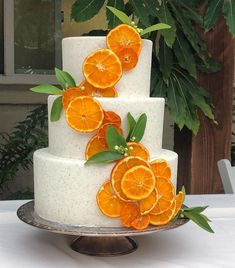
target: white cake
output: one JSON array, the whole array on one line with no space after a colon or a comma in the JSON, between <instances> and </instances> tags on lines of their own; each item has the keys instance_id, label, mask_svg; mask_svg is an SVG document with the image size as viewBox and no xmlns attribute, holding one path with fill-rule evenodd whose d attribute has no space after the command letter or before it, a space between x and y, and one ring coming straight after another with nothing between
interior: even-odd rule
<instances>
[{"instance_id":1,"label":"white cake","mask_svg":"<svg viewBox=\"0 0 235 268\"><path fill-rule=\"evenodd\" d=\"M44 149L37 150L34 154L34 180L35 202L35 210L38 215L44 219L64 224L87 226L116 227L121 226L119 219L115 219L106 217L101 213L97 205L96 199L96 195L103 182L110 177L110 174L114 164L102 164L84 165L85 161L85 151L86 145L89 140L94 134L84 134L75 131L66 123L64 110L59 121L53 122L49 122L49 147ZM145 145L149 151L152 159L165 159L170 165L172 172L172 182L176 188L177 166L178 157L176 153L171 151L162 149L163 121L164 115L164 98L149 98L152 48L152 42L148 40L143 40L142 45L142 49L137 66L132 70L123 74L122 78L115 86L118 92L118 98L97 98L104 110L111 110L117 113L122 119L122 125L125 136L127 133L127 121L126 116L129 111L137 119L142 113L146 113L148 119L145 133L141 143ZM106 47L105 41L105 37L73 37L64 39L62 44L63 62L63 69L69 72L75 79L77 84L84 80L82 72L82 64L86 56L97 49ZM48 110L49 114L54 100L58 96L49 96L48 101Z\"/></svg>"}]
</instances>

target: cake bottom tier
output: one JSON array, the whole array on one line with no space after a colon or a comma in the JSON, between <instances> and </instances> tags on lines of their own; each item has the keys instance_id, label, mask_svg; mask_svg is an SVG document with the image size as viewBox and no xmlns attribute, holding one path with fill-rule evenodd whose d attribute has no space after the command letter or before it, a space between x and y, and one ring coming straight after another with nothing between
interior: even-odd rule
<instances>
[{"instance_id":1,"label":"cake bottom tier","mask_svg":"<svg viewBox=\"0 0 235 268\"><path fill-rule=\"evenodd\" d=\"M63 224L94 227L117 227L121 226L119 219L106 217L99 209L96 202L96 195L103 182L108 179L114 164L96 165L89 165L85 166L83 160L63 158L53 155L48 152L48 148L37 150L34 154L34 181L35 203L35 212L41 217L47 220ZM177 154L168 150L162 150L161 154L157 155L153 159L159 158L164 159L168 162L172 170L172 180L175 187L176 187L177 166L178 158Z\"/></svg>"}]
</instances>

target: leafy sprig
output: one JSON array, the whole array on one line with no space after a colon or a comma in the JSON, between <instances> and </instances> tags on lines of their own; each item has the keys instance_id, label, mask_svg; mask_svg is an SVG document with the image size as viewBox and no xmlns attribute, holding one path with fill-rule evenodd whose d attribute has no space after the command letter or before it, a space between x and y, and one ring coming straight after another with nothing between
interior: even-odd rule
<instances>
[{"instance_id":1,"label":"leafy sprig","mask_svg":"<svg viewBox=\"0 0 235 268\"><path fill-rule=\"evenodd\" d=\"M60 68L55 68L55 73L58 84L61 86L61 89L53 85L47 84L43 84L29 89L32 91L38 93L54 95L63 95L65 90L76 86L76 84L74 79L68 72L58 69ZM50 119L53 122L58 121L60 118L63 107L62 104L62 97L60 96L54 100L51 110Z\"/></svg>"},{"instance_id":2,"label":"leafy sprig","mask_svg":"<svg viewBox=\"0 0 235 268\"><path fill-rule=\"evenodd\" d=\"M114 126L110 125L107 126L106 135L106 142L108 146L108 149L98 153L94 155L87 160L85 164L92 164L96 163L98 164L109 163L120 159L124 157L129 155L129 148L127 142L130 141L134 141L138 142L141 141L145 131L147 121L147 117L146 114L142 114L138 119L137 122L129 112L127 115L127 117L129 125L129 133L126 139L120 134Z\"/></svg>"}]
</instances>

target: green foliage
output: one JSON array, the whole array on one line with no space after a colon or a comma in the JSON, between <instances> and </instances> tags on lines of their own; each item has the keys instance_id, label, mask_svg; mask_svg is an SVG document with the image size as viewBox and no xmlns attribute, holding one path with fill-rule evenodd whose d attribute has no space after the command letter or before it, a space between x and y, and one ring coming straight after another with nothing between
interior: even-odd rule
<instances>
[{"instance_id":1,"label":"green foliage","mask_svg":"<svg viewBox=\"0 0 235 268\"><path fill-rule=\"evenodd\" d=\"M73 78L68 72L60 70L61 69L55 68L55 73L57 81L59 82L62 88L63 89L67 89L73 87L77 86L76 85L76 84Z\"/></svg>"},{"instance_id":2,"label":"green foliage","mask_svg":"<svg viewBox=\"0 0 235 268\"><path fill-rule=\"evenodd\" d=\"M42 105L37 108L29 113L25 120L18 123L11 134L1 133L0 135L1 139L0 144L0 188L3 189L5 183L12 179L20 168L27 169L31 166L33 153L36 150L48 146L48 138L45 129L47 126L47 105Z\"/></svg>"},{"instance_id":3,"label":"green foliage","mask_svg":"<svg viewBox=\"0 0 235 268\"><path fill-rule=\"evenodd\" d=\"M140 142L144 134L147 122L147 117L145 113L141 115L134 126L130 136L130 139L131 141Z\"/></svg>"},{"instance_id":4,"label":"green foliage","mask_svg":"<svg viewBox=\"0 0 235 268\"><path fill-rule=\"evenodd\" d=\"M119 159L123 158L123 154L119 152L115 151L103 151L96 154L91 157L86 161L85 165L90 164L101 164L110 163Z\"/></svg>"},{"instance_id":5,"label":"green foliage","mask_svg":"<svg viewBox=\"0 0 235 268\"><path fill-rule=\"evenodd\" d=\"M58 95L62 95L63 93L64 92L60 89L52 85L48 84L42 84L44 85L39 85L30 89L32 91L38 93L47 94Z\"/></svg>"},{"instance_id":6,"label":"green foliage","mask_svg":"<svg viewBox=\"0 0 235 268\"><path fill-rule=\"evenodd\" d=\"M124 137L120 134L114 126L110 125L108 127L107 125L106 137L106 141L108 145L109 150L115 150L115 147L118 146L127 147L126 141Z\"/></svg>"},{"instance_id":7,"label":"green foliage","mask_svg":"<svg viewBox=\"0 0 235 268\"><path fill-rule=\"evenodd\" d=\"M191 130L195 134L197 133L200 125L198 111L200 110L209 118L214 120L211 103L208 95L204 89L200 87L195 79L197 70L207 73L217 72L222 67L217 63L208 55L206 45L198 35L195 27L201 27L208 31L214 26L219 16L224 14L229 30L234 37L235 33L235 1L231 0L211 0L207 1L203 0L176 0L166 1L146 0L142 1L130 0L123 5L123 1L113 0L109 0L106 15L108 23L108 28L122 22L131 25L131 21L135 21L138 28L146 28L163 23L171 26L171 28L145 34L144 30L140 34L146 36L153 41L153 52L151 82L151 96L156 97L165 97L167 106L173 119L180 129L185 126ZM83 21L90 19L90 15L93 9L91 3L91 7L87 6L82 15ZM198 7L203 4L206 4L206 9L204 17L199 12ZM76 9L80 5L79 10L82 10L82 5L80 1L75 1ZM76 20L77 14L73 8L72 17ZM86 4L95 2L90 0ZM116 20L112 14L118 16Z\"/></svg>"},{"instance_id":8,"label":"green foliage","mask_svg":"<svg viewBox=\"0 0 235 268\"><path fill-rule=\"evenodd\" d=\"M63 107L62 104L62 98L61 96L57 98L56 98L53 103L51 110L50 119L53 122L58 121L60 118Z\"/></svg>"}]
</instances>

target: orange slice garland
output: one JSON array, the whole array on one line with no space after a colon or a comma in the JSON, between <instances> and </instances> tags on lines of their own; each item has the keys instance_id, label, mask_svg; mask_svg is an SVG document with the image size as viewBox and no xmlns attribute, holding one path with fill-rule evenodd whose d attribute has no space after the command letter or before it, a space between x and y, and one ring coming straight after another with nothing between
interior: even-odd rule
<instances>
[{"instance_id":1,"label":"orange slice garland","mask_svg":"<svg viewBox=\"0 0 235 268\"><path fill-rule=\"evenodd\" d=\"M126 195L128 199L135 200L140 200L148 197L154 189L155 185L155 178L154 174L151 169L145 166L140 165L132 168L130 170L126 171L121 181L121 186L122 192Z\"/></svg>"},{"instance_id":2,"label":"orange slice garland","mask_svg":"<svg viewBox=\"0 0 235 268\"><path fill-rule=\"evenodd\" d=\"M108 49L100 49L88 55L83 64L83 72L86 79L92 86L100 88L104 88L111 87L117 83L121 77L122 75L122 68L121 63L119 59L115 53L112 50Z\"/></svg>"},{"instance_id":3,"label":"orange slice garland","mask_svg":"<svg viewBox=\"0 0 235 268\"><path fill-rule=\"evenodd\" d=\"M164 177L157 177L156 180L156 187L159 197L158 201L154 208L152 209L150 213L156 215L160 214L164 212L170 208L175 199L174 188L173 184L167 179Z\"/></svg>"},{"instance_id":4,"label":"orange slice garland","mask_svg":"<svg viewBox=\"0 0 235 268\"><path fill-rule=\"evenodd\" d=\"M163 225L169 223L172 218L173 218L175 210L176 203L175 200L174 200L169 208L164 212L158 215L154 215L150 214L150 223L154 225Z\"/></svg>"},{"instance_id":5,"label":"orange slice garland","mask_svg":"<svg viewBox=\"0 0 235 268\"><path fill-rule=\"evenodd\" d=\"M181 208L183 204L184 198L184 194L181 190L176 196L175 199L176 203L175 214L174 212L174 217L177 215Z\"/></svg>"},{"instance_id":6,"label":"orange slice garland","mask_svg":"<svg viewBox=\"0 0 235 268\"><path fill-rule=\"evenodd\" d=\"M106 134L107 128L110 124L111 125L116 128L118 132L122 135L123 133L122 129L116 125L115 124L107 123L105 124L103 124L99 129L97 133L98 138L100 142L103 146L107 147L106 138Z\"/></svg>"},{"instance_id":7,"label":"orange slice garland","mask_svg":"<svg viewBox=\"0 0 235 268\"><path fill-rule=\"evenodd\" d=\"M91 91L89 89L85 90L83 90L79 87L72 87L74 88L70 88L64 91L62 98L62 104L64 109L68 109L67 108L70 102L76 98L77 97L83 96L87 96L91 95Z\"/></svg>"},{"instance_id":8,"label":"orange slice garland","mask_svg":"<svg viewBox=\"0 0 235 268\"><path fill-rule=\"evenodd\" d=\"M147 214L154 208L158 201L158 194L156 189L154 189L150 195L146 198L139 201L140 209L140 214L143 215Z\"/></svg>"},{"instance_id":9,"label":"orange slice garland","mask_svg":"<svg viewBox=\"0 0 235 268\"><path fill-rule=\"evenodd\" d=\"M95 87L90 84L85 80L79 85L79 88L85 91L85 92L88 91L90 96L97 97L116 97L119 95L114 87L103 88L99 88Z\"/></svg>"},{"instance_id":10,"label":"orange slice garland","mask_svg":"<svg viewBox=\"0 0 235 268\"><path fill-rule=\"evenodd\" d=\"M71 101L66 111L66 119L69 125L74 129L80 132L86 132L84 133L92 132L100 127L103 121L104 115L104 114L103 110L98 101L93 98L89 96L81 96L83 97L78 97Z\"/></svg>"},{"instance_id":11,"label":"orange slice garland","mask_svg":"<svg viewBox=\"0 0 235 268\"><path fill-rule=\"evenodd\" d=\"M134 202L133 201L128 199L122 191L121 186L121 182L123 177L126 172L127 171L133 167L140 165L148 167L150 167L149 163L140 157L129 156L120 160L114 167L111 173L111 183L114 191L117 196L124 201Z\"/></svg>"},{"instance_id":12,"label":"orange slice garland","mask_svg":"<svg viewBox=\"0 0 235 268\"><path fill-rule=\"evenodd\" d=\"M106 43L108 48L110 49L115 53L117 53L121 49L125 47L126 48L130 48L139 56L142 46L142 42L141 38L139 34L134 28L130 26L125 24L121 24L113 29L109 32L106 38Z\"/></svg>"},{"instance_id":13,"label":"orange slice garland","mask_svg":"<svg viewBox=\"0 0 235 268\"><path fill-rule=\"evenodd\" d=\"M153 161L150 163L152 169L156 177L160 176L164 177L168 179L171 179L171 170L166 161L162 159L158 159Z\"/></svg>"},{"instance_id":14,"label":"orange slice garland","mask_svg":"<svg viewBox=\"0 0 235 268\"><path fill-rule=\"evenodd\" d=\"M96 197L98 206L102 213L107 216L110 217L119 217L122 205L122 201L120 201L116 195L112 192L110 181L106 181L101 187L98 192Z\"/></svg>"},{"instance_id":15,"label":"orange slice garland","mask_svg":"<svg viewBox=\"0 0 235 268\"><path fill-rule=\"evenodd\" d=\"M128 47L123 47L116 53L121 62L122 66L122 70L124 71L128 71L134 68L136 65L138 61L138 56L132 48Z\"/></svg>"},{"instance_id":16,"label":"orange slice garland","mask_svg":"<svg viewBox=\"0 0 235 268\"><path fill-rule=\"evenodd\" d=\"M85 154L85 159L87 160L93 156L94 155L98 153L107 149L107 147L103 146L100 142L97 136L98 135L96 135L92 137L87 144Z\"/></svg>"},{"instance_id":17,"label":"orange slice garland","mask_svg":"<svg viewBox=\"0 0 235 268\"><path fill-rule=\"evenodd\" d=\"M103 124L105 124L110 123L118 126L119 128L121 125L121 119L119 115L112 111L104 111L104 117Z\"/></svg>"},{"instance_id":18,"label":"orange slice garland","mask_svg":"<svg viewBox=\"0 0 235 268\"><path fill-rule=\"evenodd\" d=\"M150 217L147 213L147 215L138 215L138 217L132 221L131 226L136 229L138 230L142 230L148 227L148 226L150 222Z\"/></svg>"},{"instance_id":19,"label":"orange slice garland","mask_svg":"<svg viewBox=\"0 0 235 268\"><path fill-rule=\"evenodd\" d=\"M132 156L137 156L142 158L147 161L148 161L150 156L149 157L149 153L145 146L142 145L142 144L135 142L128 142L127 144L129 148L129 155Z\"/></svg>"},{"instance_id":20,"label":"orange slice garland","mask_svg":"<svg viewBox=\"0 0 235 268\"><path fill-rule=\"evenodd\" d=\"M139 209L136 203L124 203L121 209L120 214L120 219L123 226L127 227L131 227L133 221L138 217L139 213Z\"/></svg>"}]
</instances>

